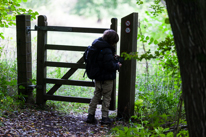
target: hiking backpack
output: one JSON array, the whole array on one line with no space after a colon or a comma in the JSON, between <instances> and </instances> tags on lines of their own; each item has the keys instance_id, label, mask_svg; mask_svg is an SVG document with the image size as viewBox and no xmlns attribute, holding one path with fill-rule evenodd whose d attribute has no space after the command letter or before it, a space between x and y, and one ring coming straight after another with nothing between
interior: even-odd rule
<instances>
[{"instance_id":1,"label":"hiking backpack","mask_svg":"<svg viewBox=\"0 0 206 137\"><path fill-rule=\"evenodd\" d=\"M97 62L98 56L100 52L101 51L97 48L93 46L88 46L83 55L85 63L86 69L84 74L85 76L85 72L87 74L88 78L92 79L92 80L98 77L96 76L99 76L100 72L100 68Z\"/></svg>"}]
</instances>

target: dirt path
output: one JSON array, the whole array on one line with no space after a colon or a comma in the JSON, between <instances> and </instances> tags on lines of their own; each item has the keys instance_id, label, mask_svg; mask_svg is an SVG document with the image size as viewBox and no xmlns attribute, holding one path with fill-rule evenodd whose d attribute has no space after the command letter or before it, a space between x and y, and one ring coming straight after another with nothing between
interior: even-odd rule
<instances>
[{"instance_id":1,"label":"dirt path","mask_svg":"<svg viewBox=\"0 0 206 137\"><path fill-rule=\"evenodd\" d=\"M101 110L97 108L96 117L98 120L98 124L94 125L84 122L87 116L87 114L77 115L68 115L62 114L56 111L34 110L36 109L23 109L25 110L20 113L16 112L10 113L12 114L6 113L5 113L4 117L0 117L1 124L0 127L0 136L72 136L76 137L81 136L101 136L107 134L108 132L113 126L107 127L109 126L102 126L99 122L101 118ZM117 113L111 110L110 114L113 113Z\"/></svg>"}]
</instances>

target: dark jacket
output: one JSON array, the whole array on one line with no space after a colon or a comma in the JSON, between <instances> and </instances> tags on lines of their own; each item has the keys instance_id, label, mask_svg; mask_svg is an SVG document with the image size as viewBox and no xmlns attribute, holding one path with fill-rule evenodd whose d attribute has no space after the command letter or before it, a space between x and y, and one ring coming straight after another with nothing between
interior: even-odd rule
<instances>
[{"instance_id":1,"label":"dark jacket","mask_svg":"<svg viewBox=\"0 0 206 137\"><path fill-rule=\"evenodd\" d=\"M112 80L116 78L116 70L119 70L119 66L117 62L114 58L115 48L113 47L108 43L100 37L100 38L94 40L92 44L92 46L93 46L97 47L100 51L98 58L97 57L97 62L100 68L100 74L95 80L101 81L108 80Z\"/></svg>"}]
</instances>

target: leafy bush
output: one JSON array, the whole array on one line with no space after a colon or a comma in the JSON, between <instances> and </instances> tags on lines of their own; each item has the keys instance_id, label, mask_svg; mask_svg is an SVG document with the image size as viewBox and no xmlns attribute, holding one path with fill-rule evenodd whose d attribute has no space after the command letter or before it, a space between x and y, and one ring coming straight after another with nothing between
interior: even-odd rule
<instances>
[{"instance_id":1,"label":"leafy bush","mask_svg":"<svg viewBox=\"0 0 206 137\"><path fill-rule=\"evenodd\" d=\"M24 102L17 99L23 97L20 95L18 95L17 88L17 78L16 65L16 61L12 62L14 61L1 60L0 65L0 100L0 114L1 116L4 111L11 112L15 110L18 110L19 106L23 104Z\"/></svg>"},{"instance_id":2,"label":"leafy bush","mask_svg":"<svg viewBox=\"0 0 206 137\"><path fill-rule=\"evenodd\" d=\"M14 21L16 17L16 15L23 14L27 14L31 15L31 18L34 19L36 18L36 15L38 15L38 12L33 12L31 9L27 10L23 8L20 7L20 4L22 0L2 0L0 2L0 27L4 27L8 28L10 26L15 25L15 22ZM0 33L0 38L4 39L3 33ZM28 0L23 0L25 2Z\"/></svg>"},{"instance_id":3,"label":"leafy bush","mask_svg":"<svg viewBox=\"0 0 206 137\"><path fill-rule=\"evenodd\" d=\"M16 66L16 62L2 61L0 63L0 70L1 68L0 75L0 92L5 95L9 95L11 96L15 93L17 89L16 85L17 81L17 77Z\"/></svg>"}]
</instances>

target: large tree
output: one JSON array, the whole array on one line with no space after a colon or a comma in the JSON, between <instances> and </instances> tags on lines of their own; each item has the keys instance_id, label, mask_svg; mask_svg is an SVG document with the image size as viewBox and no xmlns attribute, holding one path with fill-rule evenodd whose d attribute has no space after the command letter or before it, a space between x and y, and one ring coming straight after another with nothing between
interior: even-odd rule
<instances>
[{"instance_id":1,"label":"large tree","mask_svg":"<svg viewBox=\"0 0 206 137\"><path fill-rule=\"evenodd\" d=\"M176 46L177 55L178 57L182 82L183 95L186 114L187 124L188 122L189 135L192 137L206 137L206 17L206 1L202 0L166 0L166 4L170 22L172 29Z\"/></svg>"}]
</instances>

